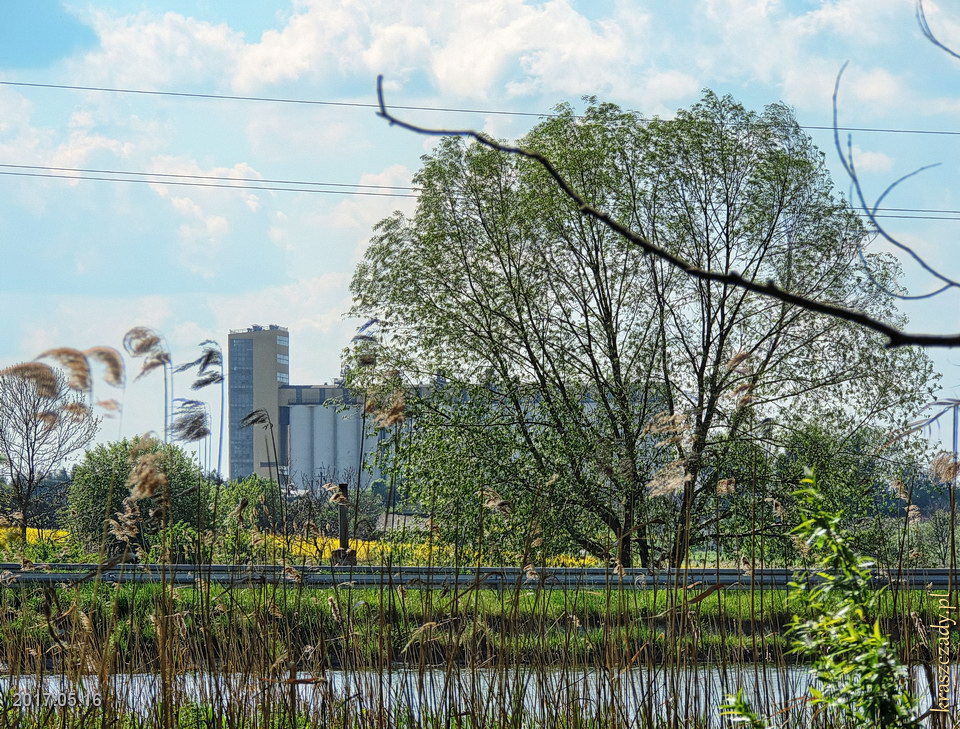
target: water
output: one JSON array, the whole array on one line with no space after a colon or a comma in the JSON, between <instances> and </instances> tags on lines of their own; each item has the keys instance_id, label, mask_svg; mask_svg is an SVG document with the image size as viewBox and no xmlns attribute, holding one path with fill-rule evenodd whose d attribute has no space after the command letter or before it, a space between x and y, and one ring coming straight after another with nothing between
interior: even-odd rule
<instances>
[{"instance_id":1,"label":"water","mask_svg":"<svg viewBox=\"0 0 960 729\"><path fill-rule=\"evenodd\" d=\"M798 719L809 710L806 699L812 678L807 667L741 664L724 669L711 666L663 669L636 668L619 672L590 667L582 670L542 669L393 669L385 671L327 671L321 676L298 674L296 684L237 674L189 673L174 676L173 686L177 699L218 707L230 705L254 708L272 702L287 702L293 689L299 709L319 714L338 713L345 709L382 710L418 718L426 714L449 716L462 713L493 719L523 713L535 724L576 713L586 716L616 714L626 720L657 719L681 722L696 718L720 725L719 707L728 694L742 688L747 699L761 715ZM14 690L21 703L66 704L88 705L101 699L103 689L130 711L147 715L156 704L162 687L157 674L131 674L111 676L107 687L99 687L97 677L85 677L72 684L60 676L0 677L0 690ZM913 677L921 713L930 708L932 691L921 668L916 668ZM960 679L960 665L951 665L951 706L955 706L956 688Z\"/></svg>"}]
</instances>

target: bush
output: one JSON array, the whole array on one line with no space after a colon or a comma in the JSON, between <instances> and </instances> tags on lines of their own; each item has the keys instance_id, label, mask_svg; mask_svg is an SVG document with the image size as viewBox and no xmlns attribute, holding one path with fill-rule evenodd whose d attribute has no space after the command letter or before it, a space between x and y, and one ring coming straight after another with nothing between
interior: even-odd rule
<instances>
[{"instance_id":1,"label":"bush","mask_svg":"<svg viewBox=\"0 0 960 729\"><path fill-rule=\"evenodd\" d=\"M130 494L128 481L138 458L145 454L159 454L155 464L166 478L167 484L163 492L137 502L142 518L138 526L142 533L153 534L162 526L157 510L166 494L170 499L169 525L181 522L195 529L203 530L209 527L209 517L206 504L210 488L199 467L184 450L177 446L141 438L134 438L98 446L86 452L84 458L74 469L72 482L68 491L67 528L75 538L88 548L96 548L106 539L108 545L117 546L117 539L107 530L107 522L123 509L123 502ZM143 545L143 539L135 539L136 543Z\"/></svg>"}]
</instances>

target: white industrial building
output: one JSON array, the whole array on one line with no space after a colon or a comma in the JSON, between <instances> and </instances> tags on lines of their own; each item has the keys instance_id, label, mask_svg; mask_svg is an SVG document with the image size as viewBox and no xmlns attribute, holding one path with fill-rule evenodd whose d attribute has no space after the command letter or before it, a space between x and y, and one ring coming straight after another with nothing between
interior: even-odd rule
<instances>
[{"instance_id":1,"label":"white industrial building","mask_svg":"<svg viewBox=\"0 0 960 729\"><path fill-rule=\"evenodd\" d=\"M291 488L297 490L314 487L330 482L366 486L381 476L373 467L375 452L387 432L372 426L371 418L364 414L363 403L352 396L341 384L289 385L290 340L287 328L275 325L254 325L248 328L230 331L228 355L228 389L230 400L230 473L232 478L244 478L252 474L270 477L278 472L286 475ZM276 463L273 458L273 440L258 426L241 428L241 420L255 408L267 412L276 440ZM359 331L351 344L374 342L374 336L362 333L372 322Z\"/></svg>"},{"instance_id":2,"label":"white industrial building","mask_svg":"<svg viewBox=\"0 0 960 729\"><path fill-rule=\"evenodd\" d=\"M352 397L348 391L336 385L313 385L309 386L282 386L278 388L282 447L287 455L287 470L291 487L299 489L329 482L347 482L355 485L359 474L361 485L379 477L379 472L363 470L364 463L373 463L375 453L387 431L371 427L371 419L364 416L363 404Z\"/></svg>"}]
</instances>

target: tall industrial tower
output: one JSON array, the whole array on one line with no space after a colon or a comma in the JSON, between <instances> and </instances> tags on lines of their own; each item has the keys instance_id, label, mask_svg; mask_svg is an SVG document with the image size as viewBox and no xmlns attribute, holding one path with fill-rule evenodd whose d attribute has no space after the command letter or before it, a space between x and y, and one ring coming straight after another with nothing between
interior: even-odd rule
<instances>
[{"instance_id":1,"label":"tall industrial tower","mask_svg":"<svg viewBox=\"0 0 960 729\"><path fill-rule=\"evenodd\" d=\"M246 329L230 331L228 338L229 444L230 479L237 479L256 474L266 477L277 474L286 459L279 440L281 428L278 388L289 384L289 333L286 328L275 325L262 326L255 325ZM281 463L276 463L269 432L260 426L241 428L240 423L247 414L258 409L265 410L273 424Z\"/></svg>"}]
</instances>

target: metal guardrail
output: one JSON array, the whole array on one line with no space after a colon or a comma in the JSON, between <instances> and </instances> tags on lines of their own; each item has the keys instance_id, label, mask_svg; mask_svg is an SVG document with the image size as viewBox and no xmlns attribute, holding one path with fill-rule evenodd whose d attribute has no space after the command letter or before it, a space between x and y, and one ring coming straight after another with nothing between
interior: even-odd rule
<instances>
[{"instance_id":1,"label":"metal guardrail","mask_svg":"<svg viewBox=\"0 0 960 729\"><path fill-rule=\"evenodd\" d=\"M551 568L533 571L516 568L481 567L477 568L434 567L251 565L130 564L113 565L54 563L24 567L15 563L0 564L0 589L20 584L66 584L95 580L114 584L133 583L168 583L187 585L203 582L240 587L282 583L321 588L374 588L403 586L408 589L442 588L543 589L630 590L666 586L697 589L717 585L730 589L785 589L792 581L820 581L817 570L778 568L751 571L731 568L648 569L632 568L619 572L605 568ZM875 571L873 579L877 586L892 585L914 589L946 589L950 583L950 569L905 569L900 571ZM960 587L960 569L953 573L953 584Z\"/></svg>"}]
</instances>

